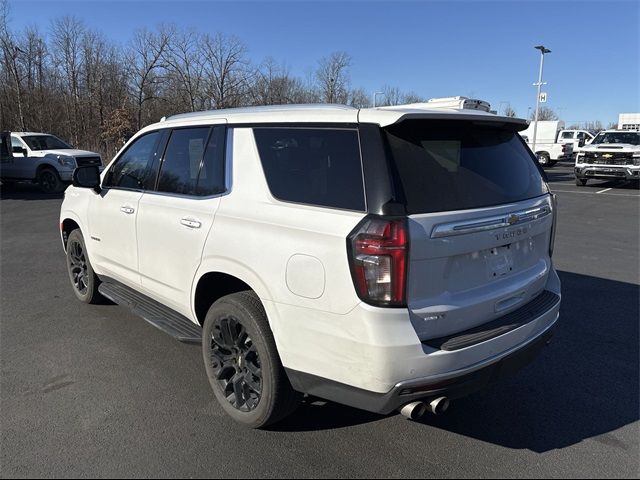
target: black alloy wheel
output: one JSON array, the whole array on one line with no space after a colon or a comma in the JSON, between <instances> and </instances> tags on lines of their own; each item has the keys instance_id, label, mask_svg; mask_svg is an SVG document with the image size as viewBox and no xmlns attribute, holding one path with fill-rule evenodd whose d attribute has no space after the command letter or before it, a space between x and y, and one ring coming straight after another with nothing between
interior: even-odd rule
<instances>
[{"instance_id":1,"label":"black alloy wheel","mask_svg":"<svg viewBox=\"0 0 640 480\"><path fill-rule=\"evenodd\" d=\"M87 292L88 288L88 283L89 273L84 249L80 241L74 239L69 241L68 247L69 253L68 257L70 262L69 269L72 283L77 292L84 296Z\"/></svg>"},{"instance_id":2,"label":"black alloy wheel","mask_svg":"<svg viewBox=\"0 0 640 480\"><path fill-rule=\"evenodd\" d=\"M226 399L233 407L242 412L249 412L255 410L260 401L262 392L262 375L260 358L256 347L244 326L235 317L227 316L218 319L213 326L209 340L210 344L211 366L214 377L220 386Z\"/></svg>"}]
</instances>

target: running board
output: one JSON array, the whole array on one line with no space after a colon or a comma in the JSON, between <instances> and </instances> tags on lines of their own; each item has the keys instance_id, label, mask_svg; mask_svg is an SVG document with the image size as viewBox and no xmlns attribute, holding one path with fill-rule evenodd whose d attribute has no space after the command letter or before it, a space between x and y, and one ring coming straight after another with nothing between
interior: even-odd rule
<instances>
[{"instance_id":1,"label":"running board","mask_svg":"<svg viewBox=\"0 0 640 480\"><path fill-rule=\"evenodd\" d=\"M181 342L195 344L201 344L202 328L194 323L184 316L146 296L122 284L108 281L104 281L99 285L98 290L102 295L120 306L126 307L152 325Z\"/></svg>"}]
</instances>

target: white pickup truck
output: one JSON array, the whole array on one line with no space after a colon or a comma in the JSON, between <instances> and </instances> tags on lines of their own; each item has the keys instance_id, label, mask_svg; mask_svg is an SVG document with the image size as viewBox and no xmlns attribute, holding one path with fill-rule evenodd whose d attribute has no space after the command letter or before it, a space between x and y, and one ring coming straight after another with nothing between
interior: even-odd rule
<instances>
[{"instance_id":1,"label":"white pickup truck","mask_svg":"<svg viewBox=\"0 0 640 480\"><path fill-rule=\"evenodd\" d=\"M26 132L0 132L0 180L4 186L17 182L32 182L38 184L44 193L56 193L62 191L71 180L74 169L81 166L98 166L101 170L103 166L101 156L94 152L76 149L62 140L51 134Z\"/></svg>"},{"instance_id":2,"label":"white pickup truck","mask_svg":"<svg viewBox=\"0 0 640 480\"><path fill-rule=\"evenodd\" d=\"M574 143L573 138L575 130L564 130L564 122L558 121L538 121L538 126L536 134L535 153L541 166L551 167L561 160L571 160L573 153ZM529 146L533 151L533 145L535 122L531 122L528 128L520 133ZM562 138L566 132L571 132L571 141L567 138Z\"/></svg>"},{"instance_id":3,"label":"white pickup truck","mask_svg":"<svg viewBox=\"0 0 640 480\"><path fill-rule=\"evenodd\" d=\"M640 132L627 130L606 130L599 133L589 145L582 148L576 157L575 168L576 186L585 186L589 179L640 181Z\"/></svg>"}]
</instances>

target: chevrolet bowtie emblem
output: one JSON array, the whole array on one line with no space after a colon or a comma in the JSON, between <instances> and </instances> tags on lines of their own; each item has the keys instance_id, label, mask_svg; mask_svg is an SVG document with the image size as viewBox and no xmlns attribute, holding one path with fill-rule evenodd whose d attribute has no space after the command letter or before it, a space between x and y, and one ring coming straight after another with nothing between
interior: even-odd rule
<instances>
[{"instance_id":1,"label":"chevrolet bowtie emblem","mask_svg":"<svg viewBox=\"0 0 640 480\"><path fill-rule=\"evenodd\" d=\"M507 222L510 224L508 225L513 225L517 223L519 220L519 216L514 214L507 217Z\"/></svg>"},{"instance_id":2,"label":"chevrolet bowtie emblem","mask_svg":"<svg viewBox=\"0 0 640 480\"><path fill-rule=\"evenodd\" d=\"M603 155L602 156L602 157L607 159L613 157L613 155L611 154L605 154Z\"/></svg>"}]
</instances>

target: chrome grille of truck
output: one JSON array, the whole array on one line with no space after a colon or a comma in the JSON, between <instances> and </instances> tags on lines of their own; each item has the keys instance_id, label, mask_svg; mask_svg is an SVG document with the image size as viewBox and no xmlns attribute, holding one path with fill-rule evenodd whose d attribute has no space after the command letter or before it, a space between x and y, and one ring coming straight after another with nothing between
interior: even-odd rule
<instances>
[{"instance_id":1,"label":"chrome grille of truck","mask_svg":"<svg viewBox=\"0 0 640 480\"><path fill-rule=\"evenodd\" d=\"M101 166L102 164L101 158L98 156L85 156L83 157L76 157L77 166L92 166L94 165Z\"/></svg>"},{"instance_id":2,"label":"chrome grille of truck","mask_svg":"<svg viewBox=\"0 0 640 480\"><path fill-rule=\"evenodd\" d=\"M632 153L624 153L620 152L604 153L586 152L584 158L584 163L590 164L609 165L633 165L633 160Z\"/></svg>"}]
</instances>

